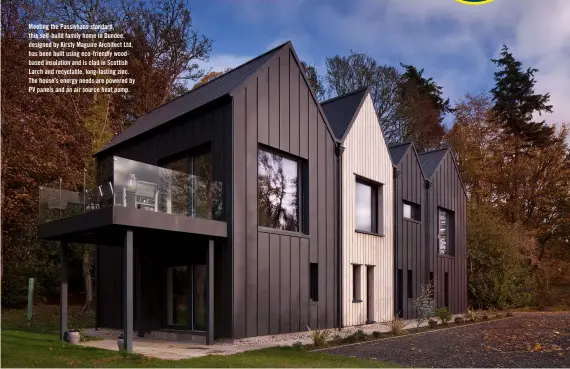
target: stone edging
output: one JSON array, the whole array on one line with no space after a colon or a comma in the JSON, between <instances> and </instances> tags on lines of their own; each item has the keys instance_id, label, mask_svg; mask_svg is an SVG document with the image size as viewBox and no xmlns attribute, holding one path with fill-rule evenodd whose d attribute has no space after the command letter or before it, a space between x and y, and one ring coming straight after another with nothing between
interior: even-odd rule
<instances>
[{"instance_id":1,"label":"stone edging","mask_svg":"<svg viewBox=\"0 0 570 369\"><path fill-rule=\"evenodd\" d=\"M337 345L335 346L309 350L309 352L316 352L351 346L377 342L387 340L398 339L411 336L439 332L437 331L463 328L469 326L487 323L495 321L517 318L517 316L513 316L511 317L507 317L485 321L477 322L461 325L452 326L435 330L431 330L397 336L382 338L365 341L353 343Z\"/></svg>"}]
</instances>

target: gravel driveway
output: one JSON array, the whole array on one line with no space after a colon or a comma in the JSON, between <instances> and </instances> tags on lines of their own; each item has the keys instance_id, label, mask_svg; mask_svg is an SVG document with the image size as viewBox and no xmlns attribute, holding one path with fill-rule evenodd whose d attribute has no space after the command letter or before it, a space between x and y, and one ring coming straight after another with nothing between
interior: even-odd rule
<instances>
[{"instance_id":1,"label":"gravel driveway","mask_svg":"<svg viewBox=\"0 0 570 369\"><path fill-rule=\"evenodd\" d=\"M516 313L513 318L418 334L380 341L328 349L327 352L349 356L386 361L406 366L421 367L570 367L570 313Z\"/></svg>"}]
</instances>

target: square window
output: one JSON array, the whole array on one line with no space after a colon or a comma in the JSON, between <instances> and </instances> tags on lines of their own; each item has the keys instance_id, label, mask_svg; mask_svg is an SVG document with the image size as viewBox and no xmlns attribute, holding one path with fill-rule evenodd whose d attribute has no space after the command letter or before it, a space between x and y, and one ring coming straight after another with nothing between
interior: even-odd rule
<instances>
[{"instance_id":1,"label":"square window","mask_svg":"<svg viewBox=\"0 0 570 369\"><path fill-rule=\"evenodd\" d=\"M300 231L300 223L299 219L301 214L299 210L301 204L300 177L300 162L292 158L283 156L263 149L258 149L258 208L259 226L291 231Z\"/></svg>"},{"instance_id":2,"label":"square window","mask_svg":"<svg viewBox=\"0 0 570 369\"><path fill-rule=\"evenodd\" d=\"M445 255L454 256L454 213L445 209L439 208L438 211L438 253L441 255Z\"/></svg>"},{"instance_id":3,"label":"square window","mask_svg":"<svg viewBox=\"0 0 570 369\"><path fill-rule=\"evenodd\" d=\"M403 201L403 217L406 219L414 220L419 222L420 220L421 222L421 216L420 205L418 204L407 201Z\"/></svg>"},{"instance_id":4,"label":"square window","mask_svg":"<svg viewBox=\"0 0 570 369\"><path fill-rule=\"evenodd\" d=\"M357 178L355 190L356 194L355 211L355 220L356 222L355 227L357 231L372 233L381 233L382 229L382 213L381 209L382 204L381 185L358 179Z\"/></svg>"}]
</instances>

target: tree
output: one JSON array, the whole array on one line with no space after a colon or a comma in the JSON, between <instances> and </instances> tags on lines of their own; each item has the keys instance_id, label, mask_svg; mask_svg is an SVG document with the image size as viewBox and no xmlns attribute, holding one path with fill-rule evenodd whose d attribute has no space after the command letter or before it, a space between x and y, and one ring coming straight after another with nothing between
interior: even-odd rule
<instances>
[{"instance_id":1,"label":"tree","mask_svg":"<svg viewBox=\"0 0 570 369\"><path fill-rule=\"evenodd\" d=\"M325 92L324 81L322 77L318 73L316 67L309 65L305 62L301 62L304 72L307 78L309 84L316 96L319 101L322 101L325 97Z\"/></svg>"},{"instance_id":2,"label":"tree","mask_svg":"<svg viewBox=\"0 0 570 369\"><path fill-rule=\"evenodd\" d=\"M230 71L231 69L232 68L227 68L223 71L212 71L203 76L193 87L193 89L194 89L209 82L214 79Z\"/></svg>"},{"instance_id":3,"label":"tree","mask_svg":"<svg viewBox=\"0 0 570 369\"><path fill-rule=\"evenodd\" d=\"M453 111L450 105L449 99L443 99L442 87L436 84L432 78L427 78L423 77L424 69L419 70L413 65L400 64L404 69L398 84L397 115L400 122L401 132L401 141L413 141L420 151L438 148L441 146L442 140L445 134L445 129L443 125L443 120L446 114Z\"/></svg>"},{"instance_id":4,"label":"tree","mask_svg":"<svg viewBox=\"0 0 570 369\"><path fill-rule=\"evenodd\" d=\"M205 36L197 32L193 27L191 12L187 9L183 0L161 0L150 3L130 1L124 5L124 19L122 27L122 31L126 33L125 40L132 42L133 46L128 58L130 75L138 82L132 87L129 94L122 96L118 104L120 108L118 112L120 116L125 118L127 126L140 116L180 95L187 90L185 86L188 81L194 81L203 77L206 72L198 66L197 61L207 62L212 46L212 41Z\"/></svg>"},{"instance_id":5,"label":"tree","mask_svg":"<svg viewBox=\"0 0 570 369\"><path fill-rule=\"evenodd\" d=\"M397 104L399 77L398 71L393 67L385 65L379 65L373 57L364 53L356 53L351 51L349 56L326 57L327 74L325 78L332 94L336 96L352 92L361 88L370 87L371 96L386 139L390 142L401 141L401 124L397 117Z\"/></svg>"},{"instance_id":6,"label":"tree","mask_svg":"<svg viewBox=\"0 0 570 369\"><path fill-rule=\"evenodd\" d=\"M493 111L496 119L512 134L522 138L529 143L539 146L545 146L553 142L554 128L545 124L545 121L534 121L533 116L536 112L540 115L545 112L552 113L552 105L548 105L550 94L535 94L534 87L536 82L534 76L538 69L529 68L525 71L522 70L522 63L514 58L507 46L503 45L500 59L492 59L493 63L500 69L494 73L495 87L490 91L493 95Z\"/></svg>"}]
</instances>

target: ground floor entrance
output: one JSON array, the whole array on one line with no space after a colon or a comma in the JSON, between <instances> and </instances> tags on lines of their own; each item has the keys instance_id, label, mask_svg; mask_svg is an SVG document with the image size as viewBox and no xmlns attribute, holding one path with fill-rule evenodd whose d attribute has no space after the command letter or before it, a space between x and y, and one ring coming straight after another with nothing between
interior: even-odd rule
<instances>
[{"instance_id":1,"label":"ground floor entrance","mask_svg":"<svg viewBox=\"0 0 570 369\"><path fill-rule=\"evenodd\" d=\"M166 268L166 279L167 291L166 296L167 326L174 329L189 329L195 331L205 332L207 327L207 266L204 264L192 264L186 265L170 266Z\"/></svg>"}]
</instances>

